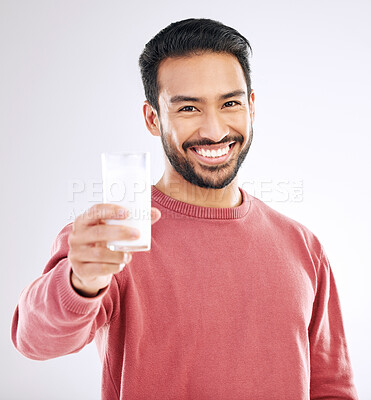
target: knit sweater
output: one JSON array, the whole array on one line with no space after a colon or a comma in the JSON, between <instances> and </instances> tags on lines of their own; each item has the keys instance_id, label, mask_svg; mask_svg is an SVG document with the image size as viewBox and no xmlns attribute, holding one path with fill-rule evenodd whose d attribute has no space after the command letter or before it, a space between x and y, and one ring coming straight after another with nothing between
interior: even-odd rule
<instances>
[{"instance_id":1,"label":"knit sweater","mask_svg":"<svg viewBox=\"0 0 371 400\"><path fill-rule=\"evenodd\" d=\"M314 234L301 224L284 216L241 189L243 202L236 208L212 208L195 206L173 199L152 187L152 205L161 211L162 217L152 228L152 246L149 252L135 253L132 260L96 298L86 298L78 294L71 285L71 266L68 260L68 237L73 224L66 225L58 235L52 247L52 253L42 275L22 291L13 319L11 340L20 352L31 359L44 360L76 352L95 339L102 363L102 400L175 399L252 400L357 399L344 331L338 295L331 267L322 246Z\"/></svg>"}]
</instances>

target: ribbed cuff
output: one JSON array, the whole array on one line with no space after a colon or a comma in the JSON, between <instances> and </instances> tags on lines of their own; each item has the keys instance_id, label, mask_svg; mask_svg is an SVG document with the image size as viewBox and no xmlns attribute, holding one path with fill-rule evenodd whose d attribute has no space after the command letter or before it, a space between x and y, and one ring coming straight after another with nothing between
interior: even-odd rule
<instances>
[{"instance_id":1,"label":"ribbed cuff","mask_svg":"<svg viewBox=\"0 0 371 400\"><path fill-rule=\"evenodd\" d=\"M60 261L58 265L55 268L58 296L63 306L70 311L79 314L87 314L97 309L101 303L102 299L108 290L109 286L100 291L98 295L94 297L85 297L77 293L73 287L71 281L71 269L72 267L68 259L65 259Z\"/></svg>"}]
</instances>

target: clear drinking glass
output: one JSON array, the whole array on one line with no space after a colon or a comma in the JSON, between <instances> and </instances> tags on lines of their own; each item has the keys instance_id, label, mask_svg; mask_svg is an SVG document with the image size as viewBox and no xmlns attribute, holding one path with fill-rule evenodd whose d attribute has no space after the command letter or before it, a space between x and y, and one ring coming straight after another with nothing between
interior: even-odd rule
<instances>
[{"instance_id":1,"label":"clear drinking glass","mask_svg":"<svg viewBox=\"0 0 371 400\"><path fill-rule=\"evenodd\" d=\"M118 204L126 208L129 212L128 218L121 220L104 220L108 224L124 225L137 228L140 232L140 237L135 240L125 240L108 242L107 247L111 250L134 252L137 251L146 251L150 250L151 242L151 195L150 172L150 152L143 153L102 153L103 202L106 203Z\"/></svg>"}]
</instances>

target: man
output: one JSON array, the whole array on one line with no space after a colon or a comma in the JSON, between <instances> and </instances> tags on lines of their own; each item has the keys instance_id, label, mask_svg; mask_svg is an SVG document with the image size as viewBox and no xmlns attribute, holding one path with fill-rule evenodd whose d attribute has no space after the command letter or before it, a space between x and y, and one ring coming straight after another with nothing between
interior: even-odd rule
<instances>
[{"instance_id":1,"label":"man","mask_svg":"<svg viewBox=\"0 0 371 400\"><path fill-rule=\"evenodd\" d=\"M203 19L189 19L172 24L163 30L147 44L140 58L140 66L147 100L143 108L146 126L152 134L161 138L166 158L165 172L152 191L152 246L151 251L133 255L110 251L106 246L106 241L135 238L139 233L128 228L104 224L106 218L125 218L125 211L117 206L105 204L95 205L62 230L55 241L51 258L44 270L44 274L23 291L13 320L12 335L15 347L27 357L42 360L76 352L95 338L103 365L102 399L115 399L353 399L357 398L344 332L338 296L329 262L319 241L306 227L280 214L237 187L237 173L250 148L253 132L255 94L251 87L248 56L251 49L246 39L235 30L215 21Z\"/></svg>"}]
</instances>

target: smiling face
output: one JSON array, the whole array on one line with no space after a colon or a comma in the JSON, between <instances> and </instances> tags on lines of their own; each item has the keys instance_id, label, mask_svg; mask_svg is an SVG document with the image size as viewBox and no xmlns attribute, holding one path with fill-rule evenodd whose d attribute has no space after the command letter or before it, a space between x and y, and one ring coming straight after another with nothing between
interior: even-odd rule
<instances>
[{"instance_id":1,"label":"smiling face","mask_svg":"<svg viewBox=\"0 0 371 400\"><path fill-rule=\"evenodd\" d=\"M158 71L160 116L158 116L151 106L147 103L144 108L147 126L154 135L160 135L168 162L167 167L171 175L175 172L185 180L195 185L206 188L221 189L232 182L248 152L252 139L252 124L254 117L254 91L251 92L249 105L247 94L247 87L242 68L236 58L229 54L211 53L179 58L168 58L161 63Z\"/></svg>"}]
</instances>

